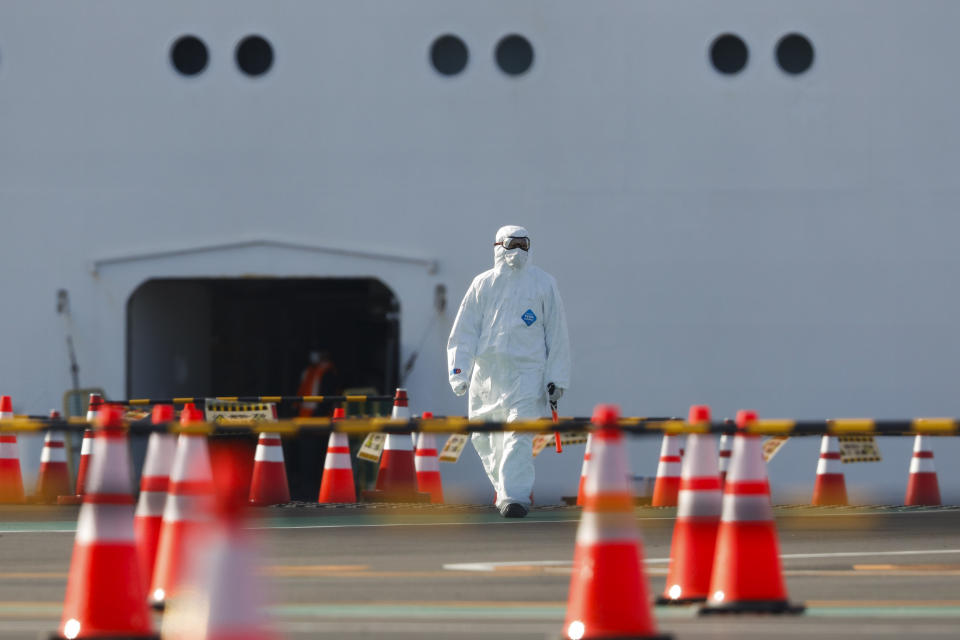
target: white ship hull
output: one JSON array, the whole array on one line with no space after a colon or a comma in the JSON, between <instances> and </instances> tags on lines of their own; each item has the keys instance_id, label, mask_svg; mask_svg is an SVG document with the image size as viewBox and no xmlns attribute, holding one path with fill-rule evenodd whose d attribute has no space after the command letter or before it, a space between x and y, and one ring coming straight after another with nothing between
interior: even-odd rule
<instances>
[{"instance_id":1,"label":"white ship hull","mask_svg":"<svg viewBox=\"0 0 960 640\"><path fill-rule=\"evenodd\" d=\"M691 403L710 403L721 417L747 405L770 417L960 415L960 342L957 338L960 135L955 40L960 4L944 1L643 2L497 1L109 2L43 3L10 0L0 5L0 293L0 392L13 395L17 412L44 413L70 386L60 318L52 310L57 289L70 291L82 384L103 386L113 398L130 394L128 302L140 285L157 278L376 278L387 286L400 304L400 361L424 344L407 384L415 411L462 415L466 405L447 388L443 348L455 308L472 275L490 266L492 234L501 224L520 223L532 231L535 261L558 278L568 311L576 369L561 412L584 415L598 402L617 402L628 415L679 414ZM260 34L274 47L273 66L256 79L238 71L233 47L248 34ZM185 78L170 65L169 46L184 34L197 35L209 48L209 63L200 74ZM465 71L443 77L430 66L430 44L442 34L456 34L470 50ZM494 62L497 41L516 32L534 47L533 66L524 75L507 77ZM710 61L710 44L724 32L739 35L750 50L746 68L734 75L719 74ZM811 69L787 75L774 60L777 41L794 31L808 38L816 53ZM562 467L558 456L541 463L547 496L576 487L577 463ZM814 442L805 456L782 454L783 477L812 483L816 457ZM887 444L890 469L874 487L905 483L909 445ZM446 286L450 303L440 321L431 324L435 285ZM471 486L480 466L471 459L449 475ZM637 465L652 470L656 446Z\"/></svg>"}]
</instances>

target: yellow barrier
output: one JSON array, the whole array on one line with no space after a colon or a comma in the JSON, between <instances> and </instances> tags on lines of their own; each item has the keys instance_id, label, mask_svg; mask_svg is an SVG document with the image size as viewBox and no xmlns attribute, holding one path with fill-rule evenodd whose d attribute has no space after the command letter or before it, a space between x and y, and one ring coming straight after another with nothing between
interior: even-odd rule
<instances>
[{"instance_id":1,"label":"yellow barrier","mask_svg":"<svg viewBox=\"0 0 960 640\"><path fill-rule=\"evenodd\" d=\"M416 431L428 433L465 433L495 431L519 431L537 433L588 430L592 428L587 419L562 418L558 423L548 419L520 421L510 423L474 421L461 417L450 417L424 420L395 420L388 418L351 418L333 421L329 418L299 418L274 422L232 422L228 424L198 423L184 427L173 423L156 426L138 423L129 428L134 431L145 432L165 429L174 433L208 433L247 430L257 433L295 434L302 430L332 431L354 435L386 431ZM745 432L763 435L895 435L957 435L960 431L960 420L951 418L917 418L909 420L840 419L819 421L759 420L745 427ZM734 433L734 428L728 423L690 424L680 420L634 418L622 418L617 425L628 432L681 434L696 433ZM0 420L0 432L34 432L49 429L79 429L89 424L81 418L72 418L67 421L51 419L16 418L9 420Z\"/></svg>"}]
</instances>

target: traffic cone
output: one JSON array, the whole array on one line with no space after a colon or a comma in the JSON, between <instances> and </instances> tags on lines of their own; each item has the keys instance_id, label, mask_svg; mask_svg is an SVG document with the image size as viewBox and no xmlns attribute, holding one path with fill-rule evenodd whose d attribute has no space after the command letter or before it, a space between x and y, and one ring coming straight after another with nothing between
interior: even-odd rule
<instances>
[{"instance_id":1,"label":"traffic cone","mask_svg":"<svg viewBox=\"0 0 960 640\"><path fill-rule=\"evenodd\" d=\"M70 480L67 465L65 445L63 432L50 430L45 435L36 487L36 500L43 503L52 504L56 503L59 495L70 493ZM50 419L60 419L60 413L54 409L50 414Z\"/></svg>"},{"instance_id":2,"label":"traffic cone","mask_svg":"<svg viewBox=\"0 0 960 640\"><path fill-rule=\"evenodd\" d=\"M141 569L141 574L147 590L151 583L160 535L170 476L177 444L176 436L170 433L154 432L149 437L146 456L140 483L140 493L136 509L134 521L135 536ZM172 422L174 418L174 406L165 404L153 406L151 422L156 425Z\"/></svg>"},{"instance_id":3,"label":"traffic cone","mask_svg":"<svg viewBox=\"0 0 960 640\"><path fill-rule=\"evenodd\" d=\"M63 505L80 504L85 490L86 478L92 454L94 433L92 429L88 428L84 430L81 448L81 454L78 469L75 495L63 495L58 497L57 503ZM103 404L103 398L99 394L91 393L88 400L88 410L85 418L89 424L95 422L98 411Z\"/></svg>"},{"instance_id":4,"label":"traffic cone","mask_svg":"<svg viewBox=\"0 0 960 640\"><path fill-rule=\"evenodd\" d=\"M347 435L343 433L331 432L324 462L324 467L318 501L323 504L340 503L353 503L357 502L350 456L349 442ZM345 412L343 408L335 408L333 412L333 420L339 420L345 418Z\"/></svg>"},{"instance_id":5,"label":"traffic cone","mask_svg":"<svg viewBox=\"0 0 960 640\"><path fill-rule=\"evenodd\" d=\"M584 495L584 488L587 476L588 476L590 464L592 457L592 434L588 433L583 462L582 465L577 497L576 505L583 506L585 498Z\"/></svg>"},{"instance_id":6,"label":"traffic cone","mask_svg":"<svg viewBox=\"0 0 960 640\"><path fill-rule=\"evenodd\" d=\"M187 570L189 546L201 542L209 529L213 500L213 484L206 435L182 433L178 438L163 516L155 564L150 589L150 602L156 608L161 609L168 598L175 596ZM181 413L181 425L187 425L203 421L203 413L191 403L185 405Z\"/></svg>"},{"instance_id":7,"label":"traffic cone","mask_svg":"<svg viewBox=\"0 0 960 640\"><path fill-rule=\"evenodd\" d=\"M375 491L363 491L364 499L376 502L430 502L429 494L418 492L412 437L408 434L386 434L384 445ZM406 389L397 388L391 418L399 420L411 418Z\"/></svg>"},{"instance_id":8,"label":"traffic cone","mask_svg":"<svg viewBox=\"0 0 960 640\"><path fill-rule=\"evenodd\" d=\"M105 406L99 412L86 493L80 510L61 623L57 638L158 638L153 632L134 542L133 518L134 502L132 497L126 432L123 426L123 412L119 407Z\"/></svg>"},{"instance_id":9,"label":"traffic cone","mask_svg":"<svg viewBox=\"0 0 960 640\"><path fill-rule=\"evenodd\" d=\"M249 494L249 504L256 506L268 506L290 502L290 495L283 455L281 439L279 434L260 433L254 457L254 464Z\"/></svg>"},{"instance_id":10,"label":"traffic cone","mask_svg":"<svg viewBox=\"0 0 960 640\"><path fill-rule=\"evenodd\" d=\"M439 465L436 438L434 434L418 433L415 455L415 465L418 491L430 494L430 502L436 504L444 503L443 497L442 480ZM432 412L425 412L421 415L423 420L428 420L433 418Z\"/></svg>"},{"instance_id":11,"label":"traffic cone","mask_svg":"<svg viewBox=\"0 0 960 640\"><path fill-rule=\"evenodd\" d=\"M719 478L717 449L710 433L688 435L683 464L676 521L674 526L669 568L664 595L658 600L657 604L686 604L705 601L709 592L722 499ZM689 412L688 423L710 425L710 411L708 406L692 406Z\"/></svg>"},{"instance_id":12,"label":"traffic cone","mask_svg":"<svg viewBox=\"0 0 960 640\"><path fill-rule=\"evenodd\" d=\"M700 614L719 613L801 613L805 607L788 602L781 566L776 528L774 523L765 463L762 456L762 443L759 435L738 432L735 436L730 470L724 490L721 516L707 603L700 610ZM754 411L739 411L736 418L737 427L741 429L758 420Z\"/></svg>"},{"instance_id":13,"label":"traffic cone","mask_svg":"<svg viewBox=\"0 0 960 640\"><path fill-rule=\"evenodd\" d=\"M578 527L563 636L572 640L605 638L658 638L669 637L657 634L643 568L643 548L638 536L629 481L629 473L621 432L616 427L620 412L616 406L598 405L592 419L597 430L593 432L593 456L584 490L584 507Z\"/></svg>"},{"instance_id":14,"label":"traffic cone","mask_svg":"<svg viewBox=\"0 0 960 640\"><path fill-rule=\"evenodd\" d=\"M19 457L19 452L16 435L12 433L0 433L0 504L22 503L25 499ZM10 396L1 396L0 401L0 420L12 420L14 416L12 408L12 401Z\"/></svg>"},{"instance_id":15,"label":"traffic cone","mask_svg":"<svg viewBox=\"0 0 960 640\"><path fill-rule=\"evenodd\" d=\"M841 456L837 436L823 435L821 439L821 446L813 494L811 502L812 506L844 505L848 504L845 480L842 470Z\"/></svg>"},{"instance_id":16,"label":"traffic cone","mask_svg":"<svg viewBox=\"0 0 960 640\"><path fill-rule=\"evenodd\" d=\"M563 502L568 505L573 505L582 506L584 499L583 491L586 478L588 474L589 464L591 457L592 434L588 433L584 455L578 487L578 491L576 496L562 496ZM494 503L496 506L496 497Z\"/></svg>"},{"instance_id":17,"label":"traffic cone","mask_svg":"<svg viewBox=\"0 0 960 640\"><path fill-rule=\"evenodd\" d=\"M730 460L733 436L726 434L721 434L719 450L719 475L721 490L725 483Z\"/></svg>"},{"instance_id":18,"label":"traffic cone","mask_svg":"<svg viewBox=\"0 0 960 640\"><path fill-rule=\"evenodd\" d=\"M171 599L163 617L162 636L165 640L272 640L278 636L269 630L265 617L260 573L257 569L257 558L262 557L244 518L244 509L249 499L249 485L245 468L249 459L249 448L228 443L210 451L216 496L213 522L205 546L192 549L191 569L177 596Z\"/></svg>"},{"instance_id":19,"label":"traffic cone","mask_svg":"<svg viewBox=\"0 0 960 640\"><path fill-rule=\"evenodd\" d=\"M681 468L680 436L664 434L651 506L677 506Z\"/></svg>"},{"instance_id":20,"label":"traffic cone","mask_svg":"<svg viewBox=\"0 0 960 640\"><path fill-rule=\"evenodd\" d=\"M910 466L907 489L904 504L908 506L916 506L921 505L932 506L941 505L941 500L937 477L933 460L933 453L929 443L929 436L916 435Z\"/></svg>"}]
</instances>

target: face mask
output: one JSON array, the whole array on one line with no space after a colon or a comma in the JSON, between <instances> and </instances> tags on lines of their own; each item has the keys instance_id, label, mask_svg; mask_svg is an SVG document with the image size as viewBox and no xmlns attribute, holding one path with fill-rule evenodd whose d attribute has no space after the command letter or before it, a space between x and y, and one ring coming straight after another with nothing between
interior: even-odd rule
<instances>
[{"instance_id":1,"label":"face mask","mask_svg":"<svg viewBox=\"0 0 960 640\"><path fill-rule=\"evenodd\" d=\"M504 262L509 266L516 269L522 268L526 264L528 253L520 248L504 252Z\"/></svg>"}]
</instances>

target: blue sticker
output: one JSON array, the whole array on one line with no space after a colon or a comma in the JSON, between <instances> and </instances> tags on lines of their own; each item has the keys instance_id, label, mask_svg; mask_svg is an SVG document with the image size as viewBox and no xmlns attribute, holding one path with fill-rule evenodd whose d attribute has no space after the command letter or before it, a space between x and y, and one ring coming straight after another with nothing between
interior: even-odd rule
<instances>
[{"instance_id":1,"label":"blue sticker","mask_svg":"<svg viewBox=\"0 0 960 640\"><path fill-rule=\"evenodd\" d=\"M521 317L527 326L530 326L538 319L532 310L528 309Z\"/></svg>"},{"instance_id":2,"label":"blue sticker","mask_svg":"<svg viewBox=\"0 0 960 640\"><path fill-rule=\"evenodd\" d=\"M452 374L455 375L459 374L462 372L461 369L457 368L455 368L452 370Z\"/></svg>"}]
</instances>

